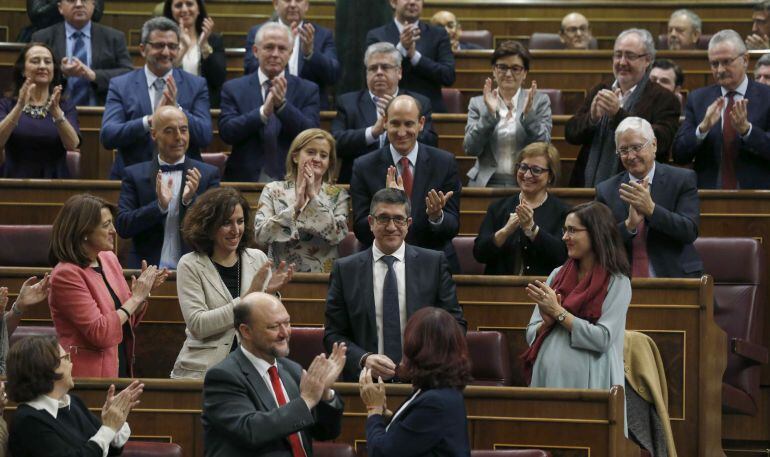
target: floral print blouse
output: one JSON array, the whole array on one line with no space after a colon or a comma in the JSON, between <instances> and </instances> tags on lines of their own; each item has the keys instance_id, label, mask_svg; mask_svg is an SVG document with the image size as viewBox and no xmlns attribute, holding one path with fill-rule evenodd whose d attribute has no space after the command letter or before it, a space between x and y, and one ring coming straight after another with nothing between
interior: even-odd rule
<instances>
[{"instance_id":1,"label":"floral print blouse","mask_svg":"<svg viewBox=\"0 0 770 457\"><path fill-rule=\"evenodd\" d=\"M347 191L337 186L324 183L316 197L307 203L296 218L294 217L295 183L286 181L276 181L266 184L261 194L255 218L255 237L258 244L268 246L268 256L276 266L282 261L295 264L295 272L330 272L334 261L339 257L337 245L348 235L349 195Z\"/></svg>"}]
</instances>

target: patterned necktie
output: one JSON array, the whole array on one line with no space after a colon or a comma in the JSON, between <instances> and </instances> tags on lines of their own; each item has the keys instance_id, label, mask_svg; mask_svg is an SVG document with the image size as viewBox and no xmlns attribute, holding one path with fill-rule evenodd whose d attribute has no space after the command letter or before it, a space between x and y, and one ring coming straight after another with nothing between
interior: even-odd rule
<instances>
[{"instance_id":1,"label":"patterned necktie","mask_svg":"<svg viewBox=\"0 0 770 457\"><path fill-rule=\"evenodd\" d=\"M387 136L386 132L383 132L383 133L379 135L378 140L379 147L382 148L385 144ZM378 120L380 117L380 112L378 102L380 98L376 96L372 97L375 106L375 110Z\"/></svg>"},{"instance_id":2,"label":"patterned necktie","mask_svg":"<svg viewBox=\"0 0 770 457\"><path fill-rule=\"evenodd\" d=\"M166 83L165 79L161 78L157 78L153 84L155 91L153 103L153 113L157 108L159 103L162 98L165 89Z\"/></svg>"},{"instance_id":3,"label":"patterned necktie","mask_svg":"<svg viewBox=\"0 0 770 457\"><path fill-rule=\"evenodd\" d=\"M722 148L721 167L722 189L737 189L737 181L735 173L735 163L738 153L737 132L731 120L730 115L734 106L734 96L738 93L731 91L726 94L727 104L723 116L723 128L722 137L723 141Z\"/></svg>"},{"instance_id":4,"label":"patterned necktie","mask_svg":"<svg viewBox=\"0 0 770 457\"><path fill-rule=\"evenodd\" d=\"M268 370L269 377L270 377L272 388L278 403L279 407L288 403L283 391L276 366L271 366ZM287 438L291 447L293 457L306 457L305 451L300 440L299 433L297 432L290 434Z\"/></svg>"},{"instance_id":5,"label":"patterned necktie","mask_svg":"<svg viewBox=\"0 0 770 457\"><path fill-rule=\"evenodd\" d=\"M266 101L272 86L272 81L270 80L266 80L263 84L263 89L264 87L263 94L263 101Z\"/></svg>"},{"instance_id":6,"label":"patterned necktie","mask_svg":"<svg viewBox=\"0 0 770 457\"><path fill-rule=\"evenodd\" d=\"M67 87L66 94L69 99L77 106L90 104L90 89L88 80L80 77L69 77L67 80ZM88 65L87 55L87 51L84 38L86 36L81 31L77 31L71 35L75 40L72 51L72 57L76 58L81 61L84 65Z\"/></svg>"},{"instance_id":7,"label":"patterned necktie","mask_svg":"<svg viewBox=\"0 0 770 457\"><path fill-rule=\"evenodd\" d=\"M401 338L400 311L398 295L398 286L394 263L398 259L391 255L381 256L381 260L387 264L388 270L386 274L383 287L382 304L382 317L383 349L385 355L398 365L401 359L402 351Z\"/></svg>"},{"instance_id":8,"label":"patterned necktie","mask_svg":"<svg viewBox=\"0 0 770 457\"><path fill-rule=\"evenodd\" d=\"M172 165L160 165L160 169L162 173L177 171L184 171L184 166L183 162L178 164Z\"/></svg>"},{"instance_id":9,"label":"patterned necktie","mask_svg":"<svg viewBox=\"0 0 770 457\"><path fill-rule=\"evenodd\" d=\"M646 242L646 220L642 219L641 223L636 228L637 232L632 241L632 277L637 278L645 278L649 277L649 261ZM637 180L637 183L643 184L643 180Z\"/></svg>"},{"instance_id":10,"label":"patterned necktie","mask_svg":"<svg viewBox=\"0 0 770 457\"><path fill-rule=\"evenodd\" d=\"M403 157L400 159L401 169L401 176L403 181L404 189L408 197L411 198L412 192L413 180L413 176L409 161L407 157Z\"/></svg>"}]
</instances>

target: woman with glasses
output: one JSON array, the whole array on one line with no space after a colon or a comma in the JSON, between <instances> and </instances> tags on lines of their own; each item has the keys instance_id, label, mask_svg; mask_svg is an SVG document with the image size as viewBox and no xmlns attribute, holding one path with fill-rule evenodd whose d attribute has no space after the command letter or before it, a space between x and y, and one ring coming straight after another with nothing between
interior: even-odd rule
<instances>
[{"instance_id":1,"label":"woman with glasses","mask_svg":"<svg viewBox=\"0 0 770 457\"><path fill-rule=\"evenodd\" d=\"M23 339L14 345L8 356L8 370L7 393L9 398L18 404L10 429L9 440L9 450L14 457L57 456L94 456L119 455L130 436L131 430L126 420L129 413L139 402L144 385L135 380L117 395L113 384L108 390L101 412L101 420L93 415L81 399L68 393L74 387L72 355L59 345L54 336L34 336Z\"/></svg>"},{"instance_id":2,"label":"woman with glasses","mask_svg":"<svg viewBox=\"0 0 770 457\"><path fill-rule=\"evenodd\" d=\"M348 229L349 196L346 190L332 184L337 162L334 138L324 130L314 128L301 132L291 144L286 159L286 180L268 183L263 189L255 219L255 235L257 243L268 246L268 257L277 263L281 261L294 264L298 272L330 272L334 261L338 256L338 246L347 235Z\"/></svg>"},{"instance_id":3,"label":"woman with glasses","mask_svg":"<svg viewBox=\"0 0 770 457\"><path fill-rule=\"evenodd\" d=\"M538 91L534 80L529 90L522 87L528 72L531 58L528 50L517 41L503 41L496 47L491 60L495 89L491 78L487 78L483 90L483 95L474 97L470 101L468 109L468 121L465 129L464 148L466 154L477 157L475 165L468 173L470 187L511 187L516 185L516 177L511 171L521 149L532 142L550 142L552 125L550 101L548 96Z\"/></svg>"},{"instance_id":4,"label":"woman with glasses","mask_svg":"<svg viewBox=\"0 0 770 457\"><path fill-rule=\"evenodd\" d=\"M512 169L521 192L515 195L495 201L489 207L474 244L474 258L485 265L485 275L547 275L557 266L563 263L567 255L561 236L562 225L569 206L557 197L548 194L548 187L558 180L560 173L560 161L557 149L549 143L537 142L529 145L522 150Z\"/></svg>"}]
</instances>

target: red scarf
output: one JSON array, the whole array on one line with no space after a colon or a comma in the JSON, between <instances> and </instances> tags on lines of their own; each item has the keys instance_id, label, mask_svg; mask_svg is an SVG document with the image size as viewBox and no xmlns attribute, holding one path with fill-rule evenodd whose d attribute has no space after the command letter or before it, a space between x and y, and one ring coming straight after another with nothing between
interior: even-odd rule
<instances>
[{"instance_id":1,"label":"red scarf","mask_svg":"<svg viewBox=\"0 0 770 457\"><path fill-rule=\"evenodd\" d=\"M578 265L574 259L568 259L554 279L551 286L554 291L562 296L562 307L575 316L595 324L601 316L602 306L608 291L608 285L610 276L605 269L596 263L591 271L580 280L578 278ZM554 327L550 326L541 331L531 346L521 356L524 362L524 374L528 385L531 381L532 369L543 342ZM558 321L553 324L558 326Z\"/></svg>"}]
</instances>

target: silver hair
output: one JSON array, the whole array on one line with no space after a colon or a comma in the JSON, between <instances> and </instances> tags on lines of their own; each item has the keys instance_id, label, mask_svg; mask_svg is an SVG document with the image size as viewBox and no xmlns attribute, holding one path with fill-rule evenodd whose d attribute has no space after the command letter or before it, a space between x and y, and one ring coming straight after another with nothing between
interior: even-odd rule
<instances>
[{"instance_id":1,"label":"silver hair","mask_svg":"<svg viewBox=\"0 0 770 457\"><path fill-rule=\"evenodd\" d=\"M177 39L179 40L180 34L179 26L172 20L162 16L150 19L143 24L141 31L141 43L146 44L149 39L149 35L154 31L159 31L163 32L172 31L177 35Z\"/></svg>"},{"instance_id":2,"label":"silver hair","mask_svg":"<svg viewBox=\"0 0 770 457\"><path fill-rule=\"evenodd\" d=\"M401 67L402 61L402 55L392 43L386 42L378 42L372 44L366 49L364 57L364 64L367 66L372 55L377 54L389 54L395 63L397 67Z\"/></svg>"},{"instance_id":3,"label":"silver hair","mask_svg":"<svg viewBox=\"0 0 770 457\"><path fill-rule=\"evenodd\" d=\"M770 54L763 54L757 61L755 67L755 73L762 66L770 66Z\"/></svg>"},{"instance_id":4,"label":"silver hair","mask_svg":"<svg viewBox=\"0 0 770 457\"><path fill-rule=\"evenodd\" d=\"M265 34L271 31L278 31L283 32L286 36L289 43L289 47L292 48L294 43L291 30L289 27L279 22L268 22L260 27L256 35L254 43L258 45L262 42Z\"/></svg>"},{"instance_id":5,"label":"silver hair","mask_svg":"<svg viewBox=\"0 0 770 457\"><path fill-rule=\"evenodd\" d=\"M630 28L632 29L627 29L621 32L616 39L615 42L616 43L627 36L631 34L635 34L639 37L643 44L646 52L650 57L651 63L655 58L656 51L655 47L655 43L651 34L648 30L644 29L634 28Z\"/></svg>"},{"instance_id":6,"label":"silver hair","mask_svg":"<svg viewBox=\"0 0 770 457\"><path fill-rule=\"evenodd\" d=\"M673 12L670 16L669 21L676 16L682 15L686 16L692 25L694 30L701 34L702 28L702 21L700 17L695 13L688 9L680 9Z\"/></svg>"},{"instance_id":7,"label":"silver hair","mask_svg":"<svg viewBox=\"0 0 770 457\"><path fill-rule=\"evenodd\" d=\"M630 116L632 117L626 117L618 126L615 131L615 142L617 145L619 136L629 130L640 133L648 142L656 138L651 124L643 118Z\"/></svg>"},{"instance_id":8,"label":"silver hair","mask_svg":"<svg viewBox=\"0 0 770 457\"><path fill-rule=\"evenodd\" d=\"M747 52L746 46L741 36L735 31L731 29L720 30L720 31L713 35L709 42L708 49L710 51L718 44L725 42L732 44L738 54L742 55Z\"/></svg>"}]
</instances>

